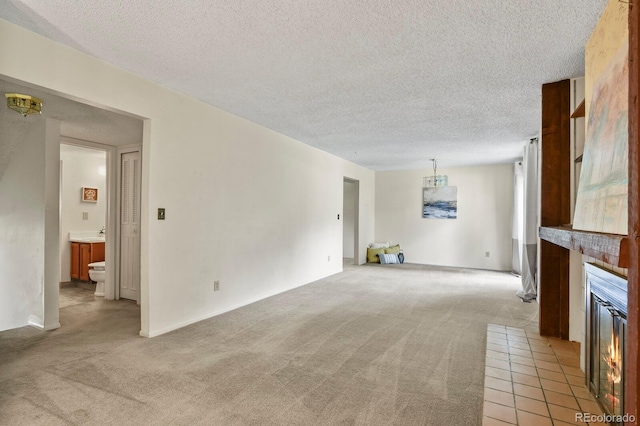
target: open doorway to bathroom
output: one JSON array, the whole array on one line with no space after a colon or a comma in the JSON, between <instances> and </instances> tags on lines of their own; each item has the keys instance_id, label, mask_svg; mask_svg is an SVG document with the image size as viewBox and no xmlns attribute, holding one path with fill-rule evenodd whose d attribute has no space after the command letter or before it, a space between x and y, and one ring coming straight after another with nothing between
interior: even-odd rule
<instances>
[{"instance_id":1,"label":"open doorway to bathroom","mask_svg":"<svg viewBox=\"0 0 640 426\"><path fill-rule=\"evenodd\" d=\"M105 297L104 283L106 232L108 199L107 184L107 152L103 149L66 143L64 138L60 148L60 281L61 289L59 303L61 309L89 298L87 290L96 297Z\"/></svg>"},{"instance_id":2,"label":"open doorway to bathroom","mask_svg":"<svg viewBox=\"0 0 640 426\"><path fill-rule=\"evenodd\" d=\"M60 248L60 270L59 313L61 326L65 328L65 318L71 318L76 311L89 312L121 310L136 322L131 327L140 328L140 239L139 228L141 193L140 174L143 125L142 120L50 95L48 104L50 109L57 108L62 117L60 128L60 210L59 222ZM129 219L121 212L133 203L136 244L123 244L123 237L130 229ZM136 156L137 160L134 172L123 164L122 158L130 155ZM113 304L122 299L128 299L118 303L133 304L133 309ZM134 292L122 290L122 283Z\"/></svg>"},{"instance_id":3,"label":"open doorway to bathroom","mask_svg":"<svg viewBox=\"0 0 640 426\"><path fill-rule=\"evenodd\" d=\"M359 181L344 177L343 184L343 265L355 265L359 264L358 233L359 188Z\"/></svg>"},{"instance_id":4,"label":"open doorway to bathroom","mask_svg":"<svg viewBox=\"0 0 640 426\"><path fill-rule=\"evenodd\" d=\"M115 147L66 138L62 138L60 153L60 237L61 279L60 308L92 300L84 290L89 290L95 298L114 299L128 299L140 304L140 237L139 232L141 193L141 150L139 145ZM115 217L115 234L107 232L107 225ZM115 249L116 256L107 262L111 249Z\"/></svg>"}]
</instances>

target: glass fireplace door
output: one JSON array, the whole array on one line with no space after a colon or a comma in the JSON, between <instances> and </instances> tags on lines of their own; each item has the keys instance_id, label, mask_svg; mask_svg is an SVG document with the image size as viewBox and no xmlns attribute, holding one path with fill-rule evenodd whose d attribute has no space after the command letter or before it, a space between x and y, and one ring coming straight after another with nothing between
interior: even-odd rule
<instances>
[{"instance_id":1,"label":"glass fireplace door","mask_svg":"<svg viewBox=\"0 0 640 426\"><path fill-rule=\"evenodd\" d=\"M593 297L592 302L594 323L592 323L592 336L597 338L592 339L593 351L590 368L592 369L592 388L607 414L622 415L623 405L623 365L624 343L626 336L626 319L610 304L601 300L597 297Z\"/></svg>"}]
</instances>

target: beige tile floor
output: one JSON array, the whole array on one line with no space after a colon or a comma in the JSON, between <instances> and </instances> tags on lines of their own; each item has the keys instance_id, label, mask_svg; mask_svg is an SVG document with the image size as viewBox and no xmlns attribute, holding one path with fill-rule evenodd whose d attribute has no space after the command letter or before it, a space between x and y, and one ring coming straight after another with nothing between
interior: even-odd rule
<instances>
[{"instance_id":1,"label":"beige tile floor","mask_svg":"<svg viewBox=\"0 0 640 426\"><path fill-rule=\"evenodd\" d=\"M558 339L541 337L537 332L498 325L489 324L487 328L487 341L484 398L483 426L512 425L528 426L605 425L601 423L587 423L576 418L576 413L590 413L598 416L603 413L586 388L584 375L579 367L579 344Z\"/></svg>"}]
</instances>

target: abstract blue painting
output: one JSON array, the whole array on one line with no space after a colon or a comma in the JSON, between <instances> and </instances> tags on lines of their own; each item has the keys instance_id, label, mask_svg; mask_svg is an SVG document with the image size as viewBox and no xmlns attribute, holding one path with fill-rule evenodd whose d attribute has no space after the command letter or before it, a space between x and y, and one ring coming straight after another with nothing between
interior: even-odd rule
<instances>
[{"instance_id":1,"label":"abstract blue painting","mask_svg":"<svg viewBox=\"0 0 640 426\"><path fill-rule=\"evenodd\" d=\"M423 218L444 219L457 219L457 187L453 186L446 186L444 187L437 187L423 188Z\"/></svg>"}]
</instances>

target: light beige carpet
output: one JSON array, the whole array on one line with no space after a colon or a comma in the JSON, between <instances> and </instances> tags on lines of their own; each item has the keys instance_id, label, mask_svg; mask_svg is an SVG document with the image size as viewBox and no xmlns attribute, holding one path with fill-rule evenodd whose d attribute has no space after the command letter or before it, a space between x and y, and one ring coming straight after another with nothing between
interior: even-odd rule
<instances>
[{"instance_id":1,"label":"light beige carpet","mask_svg":"<svg viewBox=\"0 0 640 426\"><path fill-rule=\"evenodd\" d=\"M139 310L132 302L97 301L77 304L69 303L61 312L62 329L46 333L27 328L0 333L0 425L92 424L313 425L357 424L362 425L481 425L487 322L532 329L537 327L537 304L523 304L515 295L519 279L505 273L406 265L347 266L345 272L153 339L138 338Z\"/></svg>"}]
</instances>

